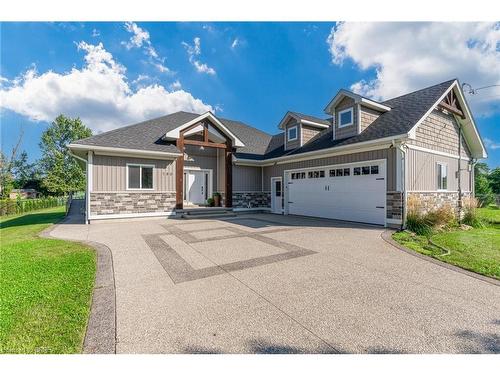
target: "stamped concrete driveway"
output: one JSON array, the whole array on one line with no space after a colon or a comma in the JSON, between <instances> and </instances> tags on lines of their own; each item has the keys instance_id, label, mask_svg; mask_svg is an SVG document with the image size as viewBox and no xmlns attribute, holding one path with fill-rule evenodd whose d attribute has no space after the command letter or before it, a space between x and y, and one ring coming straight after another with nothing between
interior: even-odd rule
<instances>
[{"instance_id":1,"label":"stamped concrete driveway","mask_svg":"<svg viewBox=\"0 0 500 375\"><path fill-rule=\"evenodd\" d=\"M500 287L415 257L393 247L381 238L382 228L315 219L265 214L256 214L221 220L150 219L100 222L90 225L60 224L52 231L52 235L63 238L96 241L109 246L113 256L116 290L117 353L409 353L500 352Z\"/></svg>"}]
</instances>

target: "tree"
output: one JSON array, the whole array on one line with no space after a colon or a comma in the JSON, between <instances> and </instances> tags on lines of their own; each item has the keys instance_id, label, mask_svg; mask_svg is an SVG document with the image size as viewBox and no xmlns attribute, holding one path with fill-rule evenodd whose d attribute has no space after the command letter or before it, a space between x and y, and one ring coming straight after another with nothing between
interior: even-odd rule
<instances>
[{"instance_id":1,"label":"tree","mask_svg":"<svg viewBox=\"0 0 500 375\"><path fill-rule=\"evenodd\" d=\"M16 164L17 160L17 155L24 133L22 128L17 142L13 148L10 157L7 157L4 153L0 151L0 197L3 199L9 198L11 192L14 186L13 169Z\"/></svg>"},{"instance_id":2,"label":"tree","mask_svg":"<svg viewBox=\"0 0 500 375\"><path fill-rule=\"evenodd\" d=\"M476 163L474 172L475 176L475 195L479 202L480 206L486 206L494 202L494 195L492 189L490 185L489 174L490 174L488 165L485 163Z\"/></svg>"},{"instance_id":3,"label":"tree","mask_svg":"<svg viewBox=\"0 0 500 375\"><path fill-rule=\"evenodd\" d=\"M494 194L500 194L500 167L496 167L496 168L490 171L488 178L489 182Z\"/></svg>"},{"instance_id":4,"label":"tree","mask_svg":"<svg viewBox=\"0 0 500 375\"><path fill-rule=\"evenodd\" d=\"M40 163L43 172L42 185L49 192L55 195L62 195L71 192L84 190L85 186L85 175L82 169L70 154L67 145L77 140L91 136L92 134L91 130L84 125L79 118L72 119L60 114L45 132L44 130L41 138L40 147L42 151L42 156Z\"/></svg>"}]
</instances>

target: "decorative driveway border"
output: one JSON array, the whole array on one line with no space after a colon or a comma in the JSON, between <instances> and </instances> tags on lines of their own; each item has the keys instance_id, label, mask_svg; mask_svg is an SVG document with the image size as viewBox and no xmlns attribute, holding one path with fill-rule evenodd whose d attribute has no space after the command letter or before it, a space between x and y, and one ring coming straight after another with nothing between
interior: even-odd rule
<instances>
[{"instance_id":1,"label":"decorative driveway border","mask_svg":"<svg viewBox=\"0 0 500 375\"><path fill-rule=\"evenodd\" d=\"M264 236L265 234L276 233L294 230L298 228L288 228L274 229L256 232L250 232L234 227L226 226L215 228L186 231L179 228L180 223L175 225L163 225L166 231L165 233L161 233L142 235L145 241L164 269L175 284L186 282L218 275L229 272L273 263L309 255L316 254L317 252ZM168 244L161 237L169 234L175 236L186 244L215 241L233 238L250 238L286 251L276 254L222 264L217 264L211 259L206 258L216 265L199 269L195 269L185 260ZM224 229L234 234L213 237L204 239L198 239L191 233L204 232L218 229Z\"/></svg>"}]
</instances>

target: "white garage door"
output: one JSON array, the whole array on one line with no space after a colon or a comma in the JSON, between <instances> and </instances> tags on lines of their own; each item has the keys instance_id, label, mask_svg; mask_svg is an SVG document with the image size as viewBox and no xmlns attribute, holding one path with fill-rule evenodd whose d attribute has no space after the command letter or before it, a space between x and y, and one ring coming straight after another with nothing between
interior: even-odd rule
<instances>
[{"instance_id":1,"label":"white garage door","mask_svg":"<svg viewBox=\"0 0 500 375\"><path fill-rule=\"evenodd\" d=\"M384 160L345 165L338 165L314 169L296 170L287 173L288 213L292 214L336 219L384 225L385 221L386 187L386 164Z\"/></svg>"}]
</instances>

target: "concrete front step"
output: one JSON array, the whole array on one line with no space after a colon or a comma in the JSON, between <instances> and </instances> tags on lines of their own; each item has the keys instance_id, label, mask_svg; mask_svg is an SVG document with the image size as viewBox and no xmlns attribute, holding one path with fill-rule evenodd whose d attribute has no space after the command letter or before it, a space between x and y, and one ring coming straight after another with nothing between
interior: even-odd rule
<instances>
[{"instance_id":1,"label":"concrete front step","mask_svg":"<svg viewBox=\"0 0 500 375\"><path fill-rule=\"evenodd\" d=\"M182 219L186 219L191 220L196 219L217 218L235 217L237 215L231 211L227 211L229 212L214 212L198 213L194 214L188 213L183 213L181 216Z\"/></svg>"}]
</instances>

